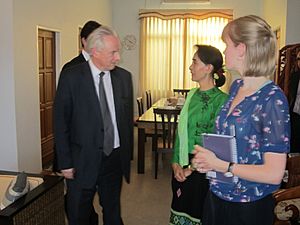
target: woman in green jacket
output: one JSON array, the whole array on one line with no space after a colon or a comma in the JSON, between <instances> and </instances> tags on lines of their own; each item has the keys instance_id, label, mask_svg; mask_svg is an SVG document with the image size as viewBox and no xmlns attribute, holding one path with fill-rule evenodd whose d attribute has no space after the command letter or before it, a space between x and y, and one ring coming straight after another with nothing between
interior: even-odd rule
<instances>
[{"instance_id":1,"label":"woman in green jacket","mask_svg":"<svg viewBox=\"0 0 300 225\"><path fill-rule=\"evenodd\" d=\"M212 46L204 45L196 45L197 49L193 57L193 62L189 68L192 75L192 80L199 83L199 87L191 89L188 95L183 108L181 111L174 151L172 162L173 173L172 184L173 197L172 201L170 221L170 225L178 225L187 224L192 225L201 224L202 213L204 201L208 188L208 182L204 175L193 170L190 165L191 155L195 144L202 145L201 133L213 133L215 120L222 106L229 96L218 88L225 83L225 79L223 67L223 59L222 55L218 49Z\"/></svg>"}]
</instances>

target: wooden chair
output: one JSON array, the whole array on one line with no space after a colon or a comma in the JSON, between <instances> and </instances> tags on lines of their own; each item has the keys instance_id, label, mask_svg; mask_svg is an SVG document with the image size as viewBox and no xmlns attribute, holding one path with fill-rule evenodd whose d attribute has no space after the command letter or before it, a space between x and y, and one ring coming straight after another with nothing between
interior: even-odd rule
<instances>
[{"instance_id":1,"label":"wooden chair","mask_svg":"<svg viewBox=\"0 0 300 225\"><path fill-rule=\"evenodd\" d=\"M282 187L285 189L293 187L300 185L300 154L298 153L290 153L288 156L286 167L286 170L288 174L286 182L283 182Z\"/></svg>"},{"instance_id":2,"label":"wooden chair","mask_svg":"<svg viewBox=\"0 0 300 225\"><path fill-rule=\"evenodd\" d=\"M143 99L142 97L138 97L137 100L138 112L138 116L139 117L135 118L135 126L137 126L137 122L136 122L139 118L141 116L144 114L144 110ZM154 130L150 128L148 129L149 128L145 129L145 142L147 141L147 137L153 138L154 132ZM154 152L154 144L152 140L152 148Z\"/></svg>"},{"instance_id":3,"label":"wooden chair","mask_svg":"<svg viewBox=\"0 0 300 225\"><path fill-rule=\"evenodd\" d=\"M137 121L142 114L144 113L143 98L141 97L137 97L136 101L137 101L138 112L138 116L135 116L134 119L134 126L137 126Z\"/></svg>"},{"instance_id":4,"label":"wooden chair","mask_svg":"<svg viewBox=\"0 0 300 225\"><path fill-rule=\"evenodd\" d=\"M300 221L300 155L288 157L287 162L286 168L287 172L287 178L282 184L282 188L272 194L275 200L275 210L274 208L275 218L274 225L286 225L299 224L298 221Z\"/></svg>"},{"instance_id":5,"label":"wooden chair","mask_svg":"<svg viewBox=\"0 0 300 225\"><path fill-rule=\"evenodd\" d=\"M142 97L138 97L137 99L138 113L139 117L144 113L143 98Z\"/></svg>"},{"instance_id":6,"label":"wooden chair","mask_svg":"<svg viewBox=\"0 0 300 225\"><path fill-rule=\"evenodd\" d=\"M173 89L173 92L174 96L179 95L181 95L185 97L186 99L188 92L191 90L189 89Z\"/></svg>"},{"instance_id":7,"label":"wooden chair","mask_svg":"<svg viewBox=\"0 0 300 225\"><path fill-rule=\"evenodd\" d=\"M300 52L300 43L295 44L287 45L280 49L278 59L277 69L275 77L275 81L281 88L284 92L287 97L289 97L289 89L290 75L295 71L297 62L296 57L299 50Z\"/></svg>"},{"instance_id":8,"label":"wooden chair","mask_svg":"<svg viewBox=\"0 0 300 225\"><path fill-rule=\"evenodd\" d=\"M147 111L150 107L151 109L152 104L152 100L151 91L150 90L146 90L146 103Z\"/></svg>"},{"instance_id":9,"label":"wooden chair","mask_svg":"<svg viewBox=\"0 0 300 225\"><path fill-rule=\"evenodd\" d=\"M155 134L153 137L153 141L155 145L154 153L155 155L155 179L157 179L158 169L158 157L159 153L163 153L172 152L175 141L175 138L177 126L177 122L178 116L180 113L180 109L170 109L154 108L153 110L154 114L155 128ZM160 118L161 120L157 119Z\"/></svg>"}]
</instances>

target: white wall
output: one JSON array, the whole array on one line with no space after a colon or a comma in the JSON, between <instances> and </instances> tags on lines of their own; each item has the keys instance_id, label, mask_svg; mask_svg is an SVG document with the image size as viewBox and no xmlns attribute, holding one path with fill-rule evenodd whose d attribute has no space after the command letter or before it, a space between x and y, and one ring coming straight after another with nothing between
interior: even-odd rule
<instances>
[{"instance_id":1,"label":"white wall","mask_svg":"<svg viewBox=\"0 0 300 225\"><path fill-rule=\"evenodd\" d=\"M300 16L299 18L300 10L300 1L298 0L288 0L287 12L286 27L286 44L289 44L300 43L300 29L299 22Z\"/></svg>"},{"instance_id":2,"label":"white wall","mask_svg":"<svg viewBox=\"0 0 300 225\"><path fill-rule=\"evenodd\" d=\"M233 9L234 17L239 17L243 15L251 14L262 15L262 0L225 0L211 0L211 4L162 4L160 0L112 0L113 4L113 26L118 32L122 39L126 34L134 34L137 38L139 43L139 33L140 25L138 17L139 9L169 9L167 8L186 9L190 8L193 9ZM123 50L122 59L120 66L126 68L132 72L133 76L135 91L135 96L137 96L138 91L139 69L139 46L138 44L136 49L131 51Z\"/></svg>"},{"instance_id":3,"label":"white wall","mask_svg":"<svg viewBox=\"0 0 300 225\"><path fill-rule=\"evenodd\" d=\"M264 0L264 8L263 13L266 19L274 29L280 28L281 31L280 36L280 44L279 49L289 44L300 43L300 28L299 24L300 0Z\"/></svg>"},{"instance_id":4,"label":"white wall","mask_svg":"<svg viewBox=\"0 0 300 225\"><path fill-rule=\"evenodd\" d=\"M280 28L280 46L277 48L280 49L286 45L296 43L300 43L300 29L299 22L300 0L264 0L264 8L263 13L266 19L274 29L274 30Z\"/></svg>"},{"instance_id":5,"label":"white wall","mask_svg":"<svg viewBox=\"0 0 300 225\"><path fill-rule=\"evenodd\" d=\"M0 170L4 169L11 170L15 170L18 166L18 162L16 142L16 129L15 106L15 89L13 71L14 73L13 52L13 29L12 25L13 13L13 5L11 0L0 0L0 28L1 32L0 39L0 44L1 48L0 55L0 141L1 145L0 150L1 157L0 158Z\"/></svg>"},{"instance_id":6,"label":"white wall","mask_svg":"<svg viewBox=\"0 0 300 225\"><path fill-rule=\"evenodd\" d=\"M284 46L285 46L286 40L286 33L287 13L287 0L264 0L264 8L263 12L264 18L271 26L274 30L279 29L280 29L280 46L278 46L278 50L279 49Z\"/></svg>"},{"instance_id":7,"label":"white wall","mask_svg":"<svg viewBox=\"0 0 300 225\"><path fill-rule=\"evenodd\" d=\"M1 156L0 161L0 169L24 170L30 172L41 172L41 166L40 127L39 98L39 88L37 42L37 27L39 26L60 32L60 43L58 43L61 55L58 64L59 68L67 61L77 55L78 27L83 25L86 21L92 19L108 25L112 25L112 13L111 2L108 0L88 0L84 1L76 0L66 0L62 1L56 0L25 0L0 0L0 27L2 31L0 37L0 44L1 54L6 54L1 59L0 94L0 105L1 109L0 118L0 135L1 145L0 152ZM1 61L7 56L6 62ZM5 91L4 95L1 91Z\"/></svg>"}]
</instances>

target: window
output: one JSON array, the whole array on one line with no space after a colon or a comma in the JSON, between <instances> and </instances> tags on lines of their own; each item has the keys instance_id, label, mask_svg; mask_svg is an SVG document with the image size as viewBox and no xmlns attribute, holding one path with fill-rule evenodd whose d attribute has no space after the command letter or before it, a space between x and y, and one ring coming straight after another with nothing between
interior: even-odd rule
<instances>
[{"instance_id":1,"label":"window","mask_svg":"<svg viewBox=\"0 0 300 225\"><path fill-rule=\"evenodd\" d=\"M175 11L166 10L162 11L140 11L141 28L140 73L140 79L139 88L140 94L147 90L151 90L154 99L158 99L162 97L171 96L173 88L191 88L196 86L197 84L191 81L191 77L189 69L195 49L193 46L196 44L204 44L213 45L223 52L225 45L221 39L221 34L224 27L232 18L232 11L227 11L217 12L212 10L196 11Z\"/></svg>"}]
</instances>

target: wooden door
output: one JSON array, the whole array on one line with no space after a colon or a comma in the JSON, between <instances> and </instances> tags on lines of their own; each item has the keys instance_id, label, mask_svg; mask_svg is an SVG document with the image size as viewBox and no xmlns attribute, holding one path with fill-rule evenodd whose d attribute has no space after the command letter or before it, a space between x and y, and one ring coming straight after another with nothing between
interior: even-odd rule
<instances>
[{"instance_id":1,"label":"wooden door","mask_svg":"<svg viewBox=\"0 0 300 225\"><path fill-rule=\"evenodd\" d=\"M39 81L40 103L40 114L41 136L42 162L43 169L44 169L51 165L53 161L54 149L53 123L53 105L56 87L55 60L55 32L39 29L38 34L38 41L39 73Z\"/></svg>"}]
</instances>

